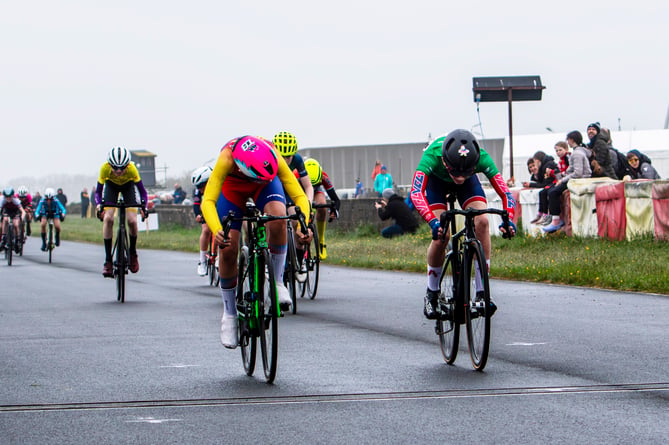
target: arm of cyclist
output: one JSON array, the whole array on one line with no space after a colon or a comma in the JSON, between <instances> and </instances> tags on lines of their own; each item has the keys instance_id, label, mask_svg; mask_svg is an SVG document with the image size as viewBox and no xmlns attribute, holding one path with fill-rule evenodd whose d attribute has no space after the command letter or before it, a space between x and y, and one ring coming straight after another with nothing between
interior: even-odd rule
<instances>
[{"instance_id":1,"label":"arm of cyclist","mask_svg":"<svg viewBox=\"0 0 669 445\"><path fill-rule=\"evenodd\" d=\"M439 220L432 210L430 208L425 195L425 191L428 178L426 172L417 169L413 178L411 191L409 195L414 206L423 220L429 224L432 230L432 239L435 240L440 239L443 234L443 230L440 225Z\"/></svg>"},{"instance_id":2,"label":"arm of cyclist","mask_svg":"<svg viewBox=\"0 0 669 445\"><path fill-rule=\"evenodd\" d=\"M223 183L228 174L232 171L234 164L231 150L223 148L220 152L213 170L208 181L201 203L201 211L212 234L215 234L218 243L223 238L222 227L216 207L216 203L220 195ZM221 232L221 239L219 239L218 232Z\"/></svg>"},{"instance_id":3,"label":"arm of cyclist","mask_svg":"<svg viewBox=\"0 0 669 445\"><path fill-rule=\"evenodd\" d=\"M339 217L339 211L341 202L335 190L333 183L325 172L323 172L322 177L322 182L321 182L334 206L334 208L330 208L329 222L330 222Z\"/></svg>"},{"instance_id":4,"label":"arm of cyclist","mask_svg":"<svg viewBox=\"0 0 669 445\"><path fill-rule=\"evenodd\" d=\"M140 210L143 220L148 217L148 212L147 208L148 196L147 190L145 188L141 179L137 180L139 181L135 181L135 185L140 194L140 198L141 206Z\"/></svg>"},{"instance_id":5,"label":"arm of cyclist","mask_svg":"<svg viewBox=\"0 0 669 445\"><path fill-rule=\"evenodd\" d=\"M291 198L297 207L299 207L304 215L306 224L309 224L311 213L311 203L299 182L294 175L285 161L282 156L278 156L278 170L277 174L286 192ZM303 233L300 229L296 231L300 244L307 244L311 242L313 235L309 229L307 229L307 233Z\"/></svg>"},{"instance_id":6,"label":"arm of cyclist","mask_svg":"<svg viewBox=\"0 0 669 445\"><path fill-rule=\"evenodd\" d=\"M507 211L509 219L508 222L508 227L504 222L498 227L504 236L510 238L514 236L517 231L517 229L513 221L515 213L515 201L506 183L498 171L493 177L489 178L491 184L502 200L503 208Z\"/></svg>"}]
</instances>

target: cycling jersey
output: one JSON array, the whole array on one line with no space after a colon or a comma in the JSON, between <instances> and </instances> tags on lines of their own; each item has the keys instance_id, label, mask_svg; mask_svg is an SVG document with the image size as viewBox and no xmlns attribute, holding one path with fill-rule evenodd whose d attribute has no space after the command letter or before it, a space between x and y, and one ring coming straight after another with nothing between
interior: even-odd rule
<instances>
[{"instance_id":1,"label":"cycling jersey","mask_svg":"<svg viewBox=\"0 0 669 445\"><path fill-rule=\"evenodd\" d=\"M314 185L314 192L316 193L320 192L321 193L326 192L330 198L335 204L336 211L340 209L340 200L336 192L333 184L328 175L323 170L322 175L321 183Z\"/></svg>"},{"instance_id":2,"label":"cycling jersey","mask_svg":"<svg viewBox=\"0 0 669 445\"><path fill-rule=\"evenodd\" d=\"M51 202L47 202L47 198L42 198L38 204L35 212L35 216L38 217L44 216L48 217L65 216L66 214L66 209L58 199L54 197Z\"/></svg>"},{"instance_id":3,"label":"cycling jersey","mask_svg":"<svg viewBox=\"0 0 669 445\"><path fill-rule=\"evenodd\" d=\"M129 163L121 175L117 175L113 174L113 169L109 163L105 162L101 167L95 193L95 201L97 206L103 202L103 198L102 194L104 186L108 183L117 187L113 187L119 190L128 183L132 182L136 185L140 195L141 203L147 203L147 193L144 187L139 173L133 161Z\"/></svg>"},{"instance_id":4,"label":"cycling jersey","mask_svg":"<svg viewBox=\"0 0 669 445\"><path fill-rule=\"evenodd\" d=\"M24 210L28 211L32 209L32 197L29 193L24 197L18 197Z\"/></svg>"},{"instance_id":5,"label":"cycling jersey","mask_svg":"<svg viewBox=\"0 0 669 445\"><path fill-rule=\"evenodd\" d=\"M196 217L200 215L202 215L201 206L202 200L204 193L201 189L196 187L194 191L193 192L193 211ZM202 188L204 189L204 185Z\"/></svg>"},{"instance_id":6,"label":"cycling jersey","mask_svg":"<svg viewBox=\"0 0 669 445\"><path fill-rule=\"evenodd\" d=\"M436 216L433 212L426 196L426 191L428 184L428 180L435 178L448 184L455 184L442 161L442 146L446 135L436 139L426 147L414 175L410 196L412 202L423 219L427 222L436 220ZM479 161L473 173L483 173L489 180L492 186L500 197L505 210L509 211L509 217L513 219L515 207L515 203L507 186L492 158L485 150L481 148ZM480 197L481 192L472 190L472 197L485 200L485 196ZM465 181L464 187L469 187L479 181Z\"/></svg>"},{"instance_id":7,"label":"cycling jersey","mask_svg":"<svg viewBox=\"0 0 669 445\"><path fill-rule=\"evenodd\" d=\"M238 192L242 192L249 197L256 191L257 187L252 187L246 190L239 190L252 183L264 187L273 183L272 182L261 184L252 180L243 174L236 165L232 156L232 149L238 138L234 138L223 146L207 184L201 205L201 210L212 233L217 233L222 230L221 217L217 210L217 202L221 193L227 201L226 192L235 193L232 189L228 190L233 182ZM310 204L300 185L282 156L277 155L278 172L277 177L287 193L302 209L310 209ZM225 183L226 178L231 179L226 189ZM305 212L306 221L309 221L309 213Z\"/></svg>"},{"instance_id":8,"label":"cycling jersey","mask_svg":"<svg viewBox=\"0 0 669 445\"><path fill-rule=\"evenodd\" d=\"M6 198L4 195L0 195L0 213L12 218L16 217L21 211L22 207L20 200L14 196L10 198Z\"/></svg>"},{"instance_id":9,"label":"cycling jersey","mask_svg":"<svg viewBox=\"0 0 669 445\"><path fill-rule=\"evenodd\" d=\"M304 161L302 157L299 153L295 153L291 161L288 165L292 172L296 172L296 177L300 178L308 176Z\"/></svg>"}]
</instances>

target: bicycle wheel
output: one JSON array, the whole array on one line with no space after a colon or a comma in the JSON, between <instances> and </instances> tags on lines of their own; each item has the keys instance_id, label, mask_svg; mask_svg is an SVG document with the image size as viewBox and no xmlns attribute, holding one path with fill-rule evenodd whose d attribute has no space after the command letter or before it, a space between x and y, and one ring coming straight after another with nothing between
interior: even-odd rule
<instances>
[{"instance_id":1,"label":"bicycle wheel","mask_svg":"<svg viewBox=\"0 0 669 445\"><path fill-rule=\"evenodd\" d=\"M440 340L440 346L443 358L448 365L453 364L457 356L459 344L460 330L460 323L457 322L456 317L452 316L450 320L437 320L435 329ZM457 253L450 252L447 256L442 271L440 283L441 292L439 298L439 303L441 307L446 309L452 314L456 314L457 276L454 267L454 257Z\"/></svg>"},{"instance_id":2,"label":"bicycle wheel","mask_svg":"<svg viewBox=\"0 0 669 445\"><path fill-rule=\"evenodd\" d=\"M125 275L128 259L126 255L126 246L125 231L123 227L119 227L117 238L115 269L115 276L117 292L117 301L124 302L125 294Z\"/></svg>"},{"instance_id":3,"label":"bicycle wheel","mask_svg":"<svg viewBox=\"0 0 669 445\"><path fill-rule=\"evenodd\" d=\"M478 371L483 371L487 361L489 350L491 322L490 317L490 294L487 265L483 251L479 241L468 246L466 250L465 267L465 284L464 295L467 332L470 354L474 368ZM477 265L480 272L480 278L483 289L477 293L476 278L476 271Z\"/></svg>"},{"instance_id":4,"label":"bicycle wheel","mask_svg":"<svg viewBox=\"0 0 669 445\"><path fill-rule=\"evenodd\" d=\"M8 266L12 266L12 262L14 247L14 232L13 221L10 220L8 228L8 232L6 238L6 257Z\"/></svg>"},{"instance_id":5,"label":"bicycle wheel","mask_svg":"<svg viewBox=\"0 0 669 445\"><path fill-rule=\"evenodd\" d=\"M318 251L318 247L320 242L317 231L314 225L310 225L313 231L313 238L311 243L308 248L307 259L306 257L308 271L307 284L307 292L310 299L315 299L318 288L319 279L320 257Z\"/></svg>"},{"instance_id":6,"label":"bicycle wheel","mask_svg":"<svg viewBox=\"0 0 669 445\"><path fill-rule=\"evenodd\" d=\"M297 260L293 229L292 230L292 225L289 220L288 224L287 237L287 249L286 262L283 280L289 292L292 302L292 313L296 315L297 299L297 282L296 278L297 264Z\"/></svg>"},{"instance_id":7,"label":"bicycle wheel","mask_svg":"<svg viewBox=\"0 0 669 445\"><path fill-rule=\"evenodd\" d=\"M54 248L53 237L53 223L49 221L48 240L47 248L48 252L48 257L49 263L52 263L52 253Z\"/></svg>"},{"instance_id":8,"label":"bicycle wheel","mask_svg":"<svg viewBox=\"0 0 669 445\"><path fill-rule=\"evenodd\" d=\"M259 274L260 278L263 282L262 291L262 295L259 295L258 305L262 310L262 324L260 327L260 339L264 373L267 382L272 383L276 376L278 353L278 322L279 312L274 273L270 261L269 252L265 250L262 258L259 262L265 270L265 274Z\"/></svg>"},{"instance_id":9,"label":"bicycle wheel","mask_svg":"<svg viewBox=\"0 0 669 445\"><path fill-rule=\"evenodd\" d=\"M253 309L251 303L252 282L253 274L249 267L248 248L244 245L240 251L238 262L238 276L236 296L238 316L239 320L239 341L244 369L248 376L252 376L254 372L256 360L256 341L257 335L252 334L249 324Z\"/></svg>"}]
</instances>

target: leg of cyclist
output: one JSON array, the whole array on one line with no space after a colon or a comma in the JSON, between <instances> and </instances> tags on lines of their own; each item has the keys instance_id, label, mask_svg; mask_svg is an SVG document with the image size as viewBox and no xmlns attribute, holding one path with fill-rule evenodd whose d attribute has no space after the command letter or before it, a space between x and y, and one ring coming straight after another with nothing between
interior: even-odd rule
<instances>
[{"instance_id":1,"label":"leg of cyclist","mask_svg":"<svg viewBox=\"0 0 669 445\"><path fill-rule=\"evenodd\" d=\"M233 349L237 347L238 343L238 324L236 304L237 270L237 260L240 232L238 228L232 228L228 235L229 239L222 243L218 240L221 247L219 258L219 269L221 296L224 307L221 323L220 338L221 342L226 348Z\"/></svg>"},{"instance_id":2,"label":"leg of cyclist","mask_svg":"<svg viewBox=\"0 0 669 445\"><path fill-rule=\"evenodd\" d=\"M319 242L320 246L316 246L319 252L321 260L323 260L327 258L326 244L325 239L325 235L327 220L327 209L323 208L316 209L316 227L318 234ZM314 196L314 202L317 204L326 204L326 200L325 195L322 190L316 190Z\"/></svg>"},{"instance_id":3,"label":"leg of cyclist","mask_svg":"<svg viewBox=\"0 0 669 445\"><path fill-rule=\"evenodd\" d=\"M6 217L2 217L2 222L1 226L2 226L1 232L2 234L2 238L0 241L0 251L4 250L6 247L6 235L8 231L8 221L7 223L8 218Z\"/></svg>"},{"instance_id":4,"label":"leg of cyclist","mask_svg":"<svg viewBox=\"0 0 669 445\"><path fill-rule=\"evenodd\" d=\"M103 239L105 251L105 260L102 273L104 277L113 277L113 270L112 245L113 231L115 212L115 208L108 208L103 211L102 215L103 225Z\"/></svg>"},{"instance_id":5,"label":"leg of cyclist","mask_svg":"<svg viewBox=\"0 0 669 445\"><path fill-rule=\"evenodd\" d=\"M137 214L136 209L129 209L126 213L127 222L128 226L129 244L130 261L129 266L129 270L133 273L137 273L139 269L138 254L137 256L136 246L138 233Z\"/></svg>"},{"instance_id":6,"label":"leg of cyclist","mask_svg":"<svg viewBox=\"0 0 669 445\"><path fill-rule=\"evenodd\" d=\"M491 241L489 229L489 221L487 215L480 215L474 218L476 237L481 243L485 257L487 269L489 273L491 250ZM480 270L479 270L478 261L475 265L475 282L477 294L476 298L481 300L485 297L479 294L484 292L484 288ZM472 203L471 208L482 209L487 208L487 202L476 201ZM491 310L491 316L494 314L497 308L491 298L490 302Z\"/></svg>"},{"instance_id":7,"label":"leg of cyclist","mask_svg":"<svg viewBox=\"0 0 669 445\"><path fill-rule=\"evenodd\" d=\"M55 238L55 245L58 246L60 245L60 241L61 223L61 219L57 217L54 218Z\"/></svg>"},{"instance_id":8,"label":"leg of cyclist","mask_svg":"<svg viewBox=\"0 0 669 445\"><path fill-rule=\"evenodd\" d=\"M44 251L48 250L47 249L47 242L46 238L47 234L46 235L47 225L47 217L46 215L42 215L40 219L40 227L42 242L41 250Z\"/></svg>"},{"instance_id":9,"label":"leg of cyclist","mask_svg":"<svg viewBox=\"0 0 669 445\"><path fill-rule=\"evenodd\" d=\"M270 259L274 272L279 302L282 305L290 307L292 301L288 290L283 282L287 251L287 239L286 220L276 220L267 224L269 234L268 237L268 243L270 254ZM267 214L279 216L286 215L286 208L284 202L273 200L266 203L263 207L263 212Z\"/></svg>"},{"instance_id":10,"label":"leg of cyclist","mask_svg":"<svg viewBox=\"0 0 669 445\"><path fill-rule=\"evenodd\" d=\"M207 258L206 258L209 246L211 232L208 226L204 221L201 215L198 215L196 219L201 223L201 232L199 240L199 246L200 250L199 254L198 271L198 275L202 276L206 275L207 269Z\"/></svg>"}]
</instances>

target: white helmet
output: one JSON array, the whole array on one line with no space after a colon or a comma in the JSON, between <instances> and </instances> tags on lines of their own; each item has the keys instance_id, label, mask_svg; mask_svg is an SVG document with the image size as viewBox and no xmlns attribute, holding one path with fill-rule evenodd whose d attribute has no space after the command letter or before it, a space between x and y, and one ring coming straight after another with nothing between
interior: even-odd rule
<instances>
[{"instance_id":1,"label":"white helmet","mask_svg":"<svg viewBox=\"0 0 669 445\"><path fill-rule=\"evenodd\" d=\"M191 178L192 184L196 187L200 187L207 183L212 171L211 167L207 166L202 166L204 167L200 167L193 171Z\"/></svg>"},{"instance_id":2,"label":"white helmet","mask_svg":"<svg viewBox=\"0 0 669 445\"><path fill-rule=\"evenodd\" d=\"M17 193L19 197L25 197L28 195L28 191L26 187L27 186L19 186Z\"/></svg>"},{"instance_id":3,"label":"white helmet","mask_svg":"<svg viewBox=\"0 0 669 445\"><path fill-rule=\"evenodd\" d=\"M109 152L107 161L112 167L116 169L120 169L125 168L129 164L131 159L130 154L128 150L122 147L113 147Z\"/></svg>"},{"instance_id":4,"label":"white helmet","mask_svg":"<svg viewBox=\"0 0 669 445\"><path fill-rule=\"evenodd\" d=\"M45 191L45 195L44 193L45 198L51 199L54 198L55 194L55 192L53 188L47 188Z\"/></svg>"}]
</instances>

